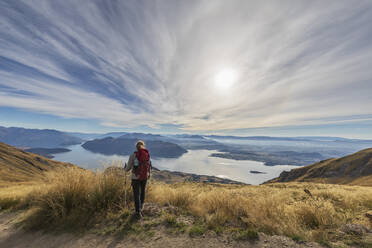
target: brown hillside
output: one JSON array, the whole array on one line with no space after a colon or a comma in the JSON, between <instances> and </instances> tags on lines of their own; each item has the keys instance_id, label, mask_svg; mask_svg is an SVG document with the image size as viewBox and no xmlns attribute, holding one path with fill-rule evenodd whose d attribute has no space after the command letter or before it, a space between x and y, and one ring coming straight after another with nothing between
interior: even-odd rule
<instances>
[{"instance_id":1,"label":"brown hillside","mask_svg":"<svg viewBox=\"0 0 372 248\"><path fill-rule=\"evenodd\" d=\"M0 184L6 184L10 182L26 182L37 179L41 179L44 172L54 169L64 167L69 167L74 166L72 164L54 161L33 153L25 152L21 150L16 148L0 142Z\"/></svg>"},{"instance_id":2,"label":"brown hillside","mask_svg":"<svg viewBox=\"0 0 372 248\"><path fill-rule=\"evenodd\" d=\"M265 183L284 182L290 182L294 181L303 182L317 182L328 183L343 184L367 186L372 186L372 147L341 158L335 159L329 159L307 166L295 169L288 172L282 172L279 177L271 180Z\"/></svg>"}]
</instances>

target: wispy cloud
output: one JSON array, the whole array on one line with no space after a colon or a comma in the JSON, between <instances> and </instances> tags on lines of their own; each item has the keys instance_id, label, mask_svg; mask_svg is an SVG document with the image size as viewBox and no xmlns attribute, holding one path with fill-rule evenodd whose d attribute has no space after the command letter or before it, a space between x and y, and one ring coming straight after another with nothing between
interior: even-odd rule
<instances>
[{"instance_id":1,"label":"wispy cloud","mask_svg":"<svg viewBox=\"0 0 372 248\"><path fill-rule=\"evenodd\" d=\"M0 106L8 106L65 117L95 119L108 127L145 125L156 128L172 125L189 130L215 130L307 124L318 124L354 120L356 115L364 117L372 114L372 74L370 68L372 61L372 4L369 0L342 1L135 1L8 1L0 2ZM223 91L216 89L215 76L226 68L233 68L237 73L237 80L231 88Z\"/></svg>"}]
</instances>

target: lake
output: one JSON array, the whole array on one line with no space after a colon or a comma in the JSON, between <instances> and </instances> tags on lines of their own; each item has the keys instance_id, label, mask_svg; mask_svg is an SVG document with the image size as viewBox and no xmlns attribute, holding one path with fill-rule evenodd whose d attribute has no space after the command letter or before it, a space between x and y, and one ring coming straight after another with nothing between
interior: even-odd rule
<instances>
[{"instance_id":1,"label":"lake","mask_svg":"<svg viewBox=\"0 0 372 248\"><path fill-rule=\"evenodd\" d=\"M265 166L262 162L243 160L245 161L239 161L215 157L210 157L210 154L219 152L214 150L188 150L188 152L178 158L168 159L170 158L153 158L152 161L154 167L163 170L177 171L202 175L222 177L250 184L256 185L273 178L279 176L280 173L285 170L287 171L293 168L298 168L298 166L283 165L271 166ZM55 154L54 160L73 163L87 169L95 170L96 169L102 169L112 163L127 162L129 156L111 155L105 155L91 152L86 150L79 145L67 147L71 150L71 152ZM254 174L249 172L252 171L257 171L264 172L267 174Z\"/></svg>"}]
</instances>

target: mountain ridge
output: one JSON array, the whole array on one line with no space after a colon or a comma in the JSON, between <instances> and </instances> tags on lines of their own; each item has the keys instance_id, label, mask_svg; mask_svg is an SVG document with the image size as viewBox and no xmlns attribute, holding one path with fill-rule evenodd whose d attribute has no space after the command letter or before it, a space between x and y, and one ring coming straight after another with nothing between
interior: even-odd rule
<instances>
[{"instance_id":1,"label":"mountain ridge","mask_svg":"<svg viewBox=\"0 0 372 248\"><path fill-rule=\"evenodd\" d=\"M69 163L68 163L51 160L42 156L28 152L22 150L6 144L1 142L0 143L0 183L15 182L22 183L30 181L37 179L42 179L45 172L59 168L70 167L78 167L74 165Z\"/></svg>"},{"instance_id":2,"label":"mountain ridge","mask_svg":"<svg viewBox=\"0 0 372 248\"><path fill-rule=\"evenodd\" d=\"M326 183L343 184L367 186L372 186L372 148L368 148L341 158L332 158L320 161L320 162L299 168L293 169L290 171L285 171L281 173L279 177L270 180L264 183L289 182L319 182Z\"/></svg>"},{"instance_id":3,"label":"mountain ridge","mask_svg":"<svg viewBox=\"0 0 372 248\"><path fill-rule=\"evenodd\" d=\"M0 126L0 141L7 144L18 147L31 148L53 148L67 146L71 145L80 144L83 140L77 137L68 134L64 132L59 131L52 129L30 129L15 127L4 127Z\"/></svg>"}]
</instances>

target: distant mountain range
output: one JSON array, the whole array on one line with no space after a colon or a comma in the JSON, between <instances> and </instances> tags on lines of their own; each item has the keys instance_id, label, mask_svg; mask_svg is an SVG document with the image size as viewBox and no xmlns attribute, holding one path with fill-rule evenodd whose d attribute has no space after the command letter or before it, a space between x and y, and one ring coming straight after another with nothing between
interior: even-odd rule
<instances>
[{"instance_id":1,"label":"distant mountain range","mask_svg":"<svg viewBox=\"0 0 372 248\"><path fill-rule=\"evenodd\" d=\"M113 154L122 155L129 155L133 153L135 149L135 144L138 140L138 138L127 138L122 136L118 138L109 137L101 139L97 139L90 141L85 142L82 147L92 152L99 153L107 155L115 155ZM146 147L150 150L151 156L155 157L168 158L176 158L182 155L187 152L187 150L176 144L159 140L146 140Z\"/></svg>"},{"instance_id":2,"label":"distant mountain range","mask_svg":"<svg viewBox=\"0 0 372 248\"><path fill-rule=\"evenodd\" d=\"M252 140L273 141L312 141L333 142L368 142L368 143L372 142L372 140L356 139L351 139L339 137L323 136L309 136L287 137L282 137L260 136L229 136L211 135L207 135L203 137L205 137L213 139L221 139L242 140Z\"/></svg>"},{"instance_id":3,"label":"distant mountain range","mask_svg":"<svg viewBox=\"0 0 372 248\"><path fill-rule=\"evenodd\" d=\"M171 139L165 136L163 136L158 134L154 134L136 133L126 133L122 135L117 138L128 139L146 140L158 140L167 141L171 140ZM113 137L112 135L111 137Z\"/></svg>"},{"instance_id":4,"label":"distant mountain range","mask_svg":"<svg viewBox=\"0 0 372 248\"><path fill-rule=\"evenodd\" d=\"M300 182L312 182L327 183L346 184L357 185L372 186L372 147L341 158L334 158L322 161L311 165L282 172L280 176L265 183L284 182L291 182L295 181Z\"/></svg>"},{"instance_id":5,"label":"distant mountain range","mask_svg":"<svg viewBox=\"0 0 372 248\"><path fill-rule=\"evenodd\" d=\"M0 141L10 145L18 147L31 148L54 148L64 146L79 144L83 141L82 139L68 134L60 131L45 129L29 129L13 127L5 128L7 127L0 127Z\"/></svg>"},{"instance_id":6,"label":"distant mountain range","mask_svg":"<svg viewBox=\"0 0 372 248\"><path fill-rule=\"evenodd\" d=\"M158 134L144 133L112 132L103 134L95 133L63 132L55 130L43 129L29 129L13 127L8 128L4 127L0 127L0 141L15 146L22 148L38 148L34 152L47 156L52 156L54 150L45 151L40 149L56 149L65 148L66 146L85 143L83 147L88 150L109 155L114 154L128 155L133 151L135 140L141 139L148 143L153 155L161 157L179 157L187 150L208 150L217 151L210 156L238 160L250 160L263 162L267 165L305 165L321 161L328 158L344 156L368 147L372 147L372 140L349 139L345 138L316 136L300 137L240 136L206 135L182 134ZM108 141L94 141L94 139L99 140L103 140L109 137L113 139L121 139L121 141L111 140L107 146L101 145ZM120 142L124 142L125 146L121 146ZM169 147L169 152L163 151Z\"/></svg>"},{"instance_id":7,"label":"distant mountain range","mask_svg":"<svg viewBox=\"0 0 372 248\"><path fill-rule=\"evenodd\" d=\"M282 172L280 176L265 183L294 182L308 182L327 183L372 186L372 147L341 158L335 158L326 160L310 165L292 170L288 172ZM48 159L42 156L27 152L5 144L0 142L0 183L5 184L8 182L24 182L37 179L42 179L44 172L58 168L73 166L72 164L60 162ZM180 182L184 181L203 182L229 183L238 183L233 181L209 176L203 176L186 173L154 170L154 178L161 181L170 182ZM254 171L250 173L259 173Z\"/></svg>"},{"instance_id":8,"label":"distant mountain range","mask_svg":"<svg viewBox=\"0 0 372 248\"><path fill-rule=\"evenodd\" d=\"M205 140L205 137L201 135L197 135L183 134L176 134L174 135L168 135L166 136L178 139L180 138L183 139L200 139Z\"/></svg>"},{"instance_id":9,"label":"distant mountain range","mask_svg":"<svg viewBox=\"0 0 372 248\"><path fill-rule=\"evenodd\" d=\"M116 137L97 138L86 142L82 145L87 150L108 155L116 154L123 155L130 155L134 150L135 142L139 139L144 139L153 157L172 158L178 158L189 149L214 149L221 152L212 154L212 156L241 160L251 160L264 162L268 165L285 164L295 164L300 165L314 163L310 165L282 173L279 177L268 182L276 182L305 181L318 182L372 185L372 148L368 149L337 159L325 159L331 156L324 157L324 151L335 148L319 148L319 152L315 152L314 148L306 145L300 151L290 150L283 150L291 147L285 145L281 146L267 147L256 145L235 145L220 143L215 140L228 139L269 140L268 144L275 140L294 141L294 145L305 143L297 141L309 140L323 144L336 143L338 147L355 149L358 143L367 148L371 140L361 140L332 137L272 137L260 136L248 137L226 136L208 136L181 134L175 135L165 135L121 132L98 134L102 136L111 135ZM91 137L97 134L68 133L47 129L41 130L37 129L11 128L0 127L0 141L17 147L28 148L31 152L48 156L52 153L67 152L66 148L57 147L83 143L84 135ZM11 169L5 166L15 163L24 165L30 163L33 167L32 171L37 170L42 170L51 162L38 155L20 151L1 143L0 162L5 169L1 169L0 173L6 176L12 174ZM22 166L17 166L17 170L22 170ZM23 172L28 174L27 170Z\"/></svg>"},{"instance_id":10,"label":"distant mountain range","mask_svg":"<svg viewBox=\"0 0 372 248\"><path fill-rule=\"evenodd\" d=\"M203 136L199 135L180 134L174 135L165 135L146 133L136 133L116 132L111 133L96 135L94 139L101 139L110 137L114 138L127 139L143 140L147 142L152 141L161 141L176 144L186 149L203 149L216 150L220 149L225 148L225 145L213 140L204 138ZM80 137L84 136L79 135Z\"/></svg>"}]
</instances>

